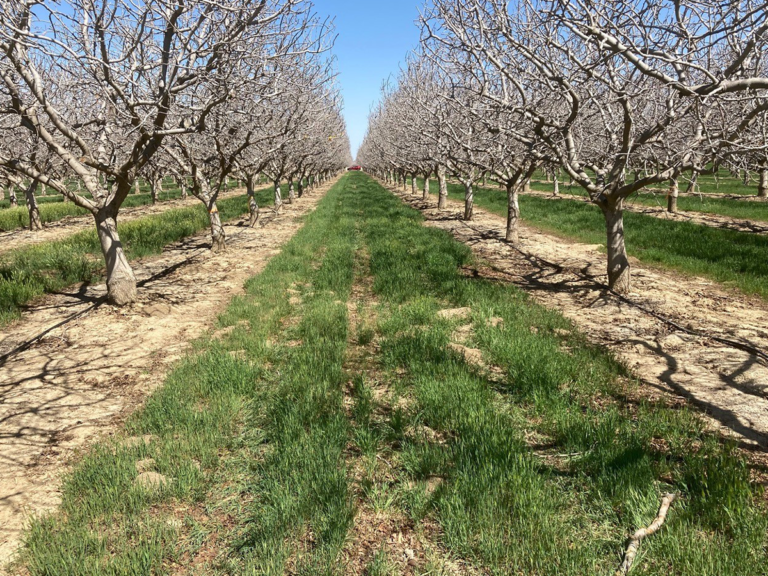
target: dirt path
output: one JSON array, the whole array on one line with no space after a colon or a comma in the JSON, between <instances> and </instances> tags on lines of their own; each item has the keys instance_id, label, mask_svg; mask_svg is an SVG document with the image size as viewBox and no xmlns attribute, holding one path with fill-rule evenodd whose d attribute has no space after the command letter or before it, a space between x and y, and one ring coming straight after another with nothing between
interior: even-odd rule
<instances>
[{"instance_id":1,"label":"dirt path","mask_svg":"<svg viewBox=\"0 0 768 576\"><path fill-rule=\"evenodd\" d=\"M665 206L651 206L635 203L631 199L625 203L625 211L643 214L666 220L677 221L683 221L706 226L762 235L768 234L768 222L742 219L716 214L692 211L681 211L674 214L667 212ZM551 193L532 190L526 194L556 201L575 200L587 203L590 201L582 196L566 195L555 196Z\"/></svg>"},{"instance_id":2,"label":"dirt path","mask_svg":"<svg viewBox=\"0 0 768 576\"><path fill-rule=\"evenodd\" d=\"M42 231L33 232L25 228L0 233L0 254L15 249L43 242L59 240L82 230L88 230L94 227L94 221L91 215L69 216L57 221L45 224ZM191 195L185 200L177 199L160 202L154 205L147 205L124 209L120 211L119 222L123 223L150 215L162 213L171 209L199 204L200 200ZM221 199L246 193L245 188L230 190L220 195Z\"/></svg>"},{"instance_id":3,"label":"dirt path","mask_svg":"<svg viewBox=\"0 0 768 576\"><path fill-rule=\"evenodd\" d=\"M22 528L29 515L50 510L58 504L60 476L76 453L99 436L112 434L122 419L133 411L163 378L171 363L183 355L190 341L211 326L217 314L242 288L244 281L260 271L302 225L302 217L314 209L329 185L287 206L283 215L263 217L264 226L252 230L242 223L226 226L229 249L223 255L211 256L207 231L166 248L161 256L135 263L134 270L140 282L140 302L124 310L105 304L105 285L76 288L44 300L0 336L0 568L7 562L18 544Z\"/></svg>"},{"instance_id":4,"label":"dirt path","mask_svg":"<svg viewBox=\"0 0 768 576\"><path fill-rule=\"evenodd\" d=\"M720 430L738 436L748 444L768 448L768 358L716 341L713 337L727 339L768 352L768 304L758 298L748 297L726 289L712 281L651 268L633 259L633 293L625 300L606 290L605 257L598 246L570 242L525 226L521 230L521 245L518 251L503 240L504 219L476 207L474 221L465 223L460 219L463 204L451 200L448 211L438 212L432 199L426 204L414 196L396 191L403 200L422 211L429 225L446 230L465 243L489 266L483 273L516 283L546 306L556 308L575 323L594 342L612 349L648 387L640 389L644 398L669 393L686 399L707 413ZM708 335L698 336L674 328L653 314L672 320L685 329Z\"/></svg>"}]
</instances>

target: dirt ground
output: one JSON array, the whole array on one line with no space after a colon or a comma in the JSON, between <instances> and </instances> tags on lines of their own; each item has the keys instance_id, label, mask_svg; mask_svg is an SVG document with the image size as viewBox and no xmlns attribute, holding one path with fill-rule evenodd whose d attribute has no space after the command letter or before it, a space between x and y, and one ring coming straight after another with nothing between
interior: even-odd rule
<instances>
[{"instance_id":1,"label":"dirt ground","mask_svg":"<svg viewBox=\"0 0 768 576\"><path fill-rule=\"evenodd\" d=\"M210 328L217 315L235 295L242 293L244 281L260 271L302 225L302 217L314 209L329 185L287 206L281 216L264 215L261 227L250 229L242 222L226 226L229 250L215 257L209 252L209 233L203 233L168 247L161 256L134 263L134 270L140 283L140 302L123 310L105 304L105 285L73 287L65 293L45 298L0 336L0 567L5 565L17 547L23 526L30 515L52 510L59 501L60 478L79 451L97 438L113 434L119 425L163 379L171 363L187 351L189 341Z\"/></svg>"},{"instance_id":2,"label":"dirt ground","mask_svg":"<svg viewBox=\"0 0 768 576\"><path fill-rule=\"evenodd\" d=\"M768 303L756 297L749 297L709 280L652 268L633 259L633 292L624 300L606 289L605 256L599 246L576 243L523 226L519 251L503 240L505 220L476 207L474 221L464 222L460 218L464 205L451 200L448 210L439 213L434 197L425 204L419 196L396 191L402 199L423 212L429 225L446 230L468 245L487 267L486 274L515 283L544 305L558 309L578 326L592 341L613 351L628 365L644 384L639 391L644 398L668 394L682 398L701 409L719 430L743 440L745 446L764 451L768 446L768 334ZM719 342L713 338L729 339L733 344ZM751 354L740 347L755 348ZM677 323L678 329L664 319Z\"/></svg>"},{"instance_id":3,"label":"dirt ground","mask_svg":"<svg viewBox=\"0 0 768 576\"><path fill-rule=\"evenodd\" d=\"M43 230L34 232L26 228L0 232L0 254L15 249L38 243L59 240L77 232L94 228L94 221L91 215L69 216L57 221L45 224ZM200 200L191 195L185 200L177 199L159 202L154 205L145 205L121 210L119 216L119 224L147 216L164 212L171 209L199 204ZM245 188L230 190L219 195L221 199L245 193Z\"/></svg>"}]
</instances>

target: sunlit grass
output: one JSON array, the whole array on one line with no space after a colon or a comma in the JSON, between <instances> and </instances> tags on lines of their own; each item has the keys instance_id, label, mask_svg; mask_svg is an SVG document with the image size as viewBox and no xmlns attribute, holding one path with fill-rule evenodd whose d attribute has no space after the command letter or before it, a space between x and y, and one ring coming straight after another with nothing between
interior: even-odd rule
<instances>
[{"instance_id":1,"label":"sunlit grass","mask_svg":"<svg viewBox=\"0 0 768 576\"><path fill-rule=\"evenodd\" d=\"M87 230L75 233L63 240L40 243L27 247L8 251L0 255L0 325L19 317L21 310L33 299L44 294L59 291L77 282L91 282L99 280L103 275L103 262L99 243L95 230ZM161 252L164 246L201 231L209 226L208 216L202 204L179 208L127 222L119 226L119 233L129 259L139 258ZM239 196L220 200L218 206L223 220L233 219L249 211L247 197ZM266 190L259 192L259 201L262 206L272 203L271 194Z\"/></svg>"},{"instance_id":2,"label":"sunlit grass","mask_svg":"<svg viewBox=\"0 0 768 576\"><path fill-rule=\"evenodd\" d=\"M611 355L589 343L560 313L538 306L516 287L463 275L460 269L474 264L470 250L444 232L422 226L422 217L363 174L350 174L328 193L306 224L221 316L217 327L231 330L217 338L203 338L117 437L150 435L151 443L126 448L118 439L91 450L65 483L62 511L33 524L21 559L32 574L95 574L158 573L342 575L349 572L341 550L354 543L350 533L356 508L375 512L374 534L392 518L406 517L403 528L418 534L430 557L416 557L417 574L450 573L447 562L459 559L476 573L543 575L611 574L618 565L628 534L654 519L662 492L679 494L663 529L644 542L633 573L646 575L727 576L760 574L766 564L766 509L741 454L709 433L695 412L642 400L642 389ZM369 288L377 321L361 317L355 346L368 346L375 376L343 370L350 336L347 304L355 277L355 256L363 249L370 257L359 272ZM396 534L384 534L365 565L366 574L381 576L402 573ZM148 458L170 480L162 490L149 492L134 487L137 460ZM471 364L447 346L462 323L471 325L466 344L480 350L485 364ZM439 309L470 307L466 319L442 319Z\"/></svg>"},{"instance_id":3,"label":"sunlit grass","mask_svg":"<svg viewBox=\"0 0 768 576\"><path fill-rule=\"evenodd\" d=\"M624 215L627 252L640 260L694 275L707 277L742 290L768 299L768 236L717 228L685 222L671 221L626 211ZM590 244L606 245L604 218L596 206L578 201L561 200L555 201L535 196L521 195L519 201L523 221L543 230ZM478 188L475 193L475 204L493 213L507 217L507 203L505 191ZM449 197L455 200L463 200L464 192L462 185L449 184ZM437 184L433 180L430 192L437 194Z\"/></svg>"}]
</instances>

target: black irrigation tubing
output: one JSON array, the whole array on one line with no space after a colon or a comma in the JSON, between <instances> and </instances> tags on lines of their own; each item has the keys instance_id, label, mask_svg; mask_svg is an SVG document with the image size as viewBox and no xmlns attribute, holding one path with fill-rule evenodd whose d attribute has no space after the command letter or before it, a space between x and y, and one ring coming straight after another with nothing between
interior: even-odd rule
<instances>
[{"instance_id":1,"label":"black irrigation tubing","mask_svg":"<svg viewBox=\"0 0 768 576\"><path fill-rule=\"evenodd\" d=\"M685 327L671 319L611 289L608 285L598 281L591 277L572 270L570 272L579 277L592 283L596 286L611 294L619 300L636 308L669 326L691 335L708 339L751 354L768 362L768 353L754 346L741 342L713 335L697 330ZM499 240L524 256L551 268L562 269L562 266L530 253L525 252L505 239L498 237ZM491 269L512 277L512 274L489 263ZM461 220L462 224L481 235L483 231L470 225L465 221Z\"/></svg>"},{"instance_id":2,"label":"black irrigation tubing","mask_svg":"<svg viewBox=\"0 0 768 576\"><path fill-rule=\"evenodd\" d=\"M74 320L81 317L98 308L107 302L107 295L100 297L90 306L54 324L5 353L0 356L0 368L4 366L9 359L29 349L37 342L54 330L69 323ZM143 286L155 279L159 278L173 269L181 267L190 263L201 254L209 252L210 248L202 248L191 254L187 258L162 269L152 276L143 280L138 282L136 286ZM244 234L249 228L245 229L236 234L229 236L228 240L233 240L238 238ZM261 227L275 220L279 216L276 214L265 223L262 220ZM187 236L184 240L192 236Z\"/></svg>"}]
</instances>

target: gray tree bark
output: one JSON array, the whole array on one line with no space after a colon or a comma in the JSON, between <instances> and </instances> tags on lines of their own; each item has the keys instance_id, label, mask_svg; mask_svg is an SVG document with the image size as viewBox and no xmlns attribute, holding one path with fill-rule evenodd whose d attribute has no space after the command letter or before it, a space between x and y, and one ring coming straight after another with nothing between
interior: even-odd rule
<instances>
[{"instance_id":1,"label":"gray tree bark","mask_svg":"<svg viewBox=\"0 0 768 576\"><path fill-rule=\"evenodd\" d=\"M296 197L295 194L294 182L292 178L289 182L289 186L288 201L289 204L292 204Z\"/></svg>"},{"instance_id":2,"label":"gray tree bark","mask_svg":"<svg viewBox=\"0 0 768 576\"><path fill-rule=\"evenodd\" d=\"M447 205L447 200L448 194L446 172L445 167L439 165L437 169L437 173L439 188L438 209L442 210L446 209Z\"/></svg>"},{"instance_id":3,"label":"gray tree bark","mask_svg":"<svg viewBox=\"0 0 768 576\"><path fill-rule=\"evenodd\" d=\"M613 205L606 202L600 204L606 223L608 260L608 279L610 288L620 294L625 294L630 291L631 283L630 266L626 250L623 217L622 200Z\"/></svg>"},{"instance_id":4,"label":"gray tree bark","mask_svg":"<svg viewBox=\"0 0 768 576\"><path fill-rule=\"evenodd\" d=\"M215 200L210 201L209 213L212 239L212 245L211 250L216 253L224 251L226 248L226 238L220 215Z\"/></svg>"},{"instance_id":5,"label":"gray tree bark","mask_svg":"<svg viewBox=\"0 0 768 576\"><path fill-rule=\"evenodd\" d=\"M283 209L283 205L281 188L279 180L274 181L274 209L275 213L280 214Z\"/></svg>"},{"instance_id":6,"label":"gray tree bark","mask_svg":"<svg viewBox=\"0 0 768 576\"><path fill-rule=\"evenodd\" d=\"M259 207L255 197L254 180L253 176L249 175L246 175L246 181L247 193L249 201L249 227L255 227L259 218Z\"/></svg>"},{"instance_id":7,"label":"gray tree bark","mask_svg":"<svg viewBox=\"0 0 768 576\"><path fill-rule=\"evenodd\" d=\"M758 192L757 196L760 198L768 198L768 168L761 168L760 171L759 177Z\"/></svg>"},{"instance_id":8,"label":"gray tree bark","mask_svg":"<svg viewBox=\"0 0 768 576\"><path fill-rule=\"evenodd\" d=\"M679 189L678 180L674 178L670 180L670 185L668 193L667 211L670 213L678 213L678 205Z\"/></svg>"},{"instance_id":9,"label":"gray tree bark","mask_svg":"<svg viewBox=\"0 0 768 576\"><path fill-rule=\"evenodd\" d=\"M519 195L519 186L517 183L507 182L506 187L508 206L508 212L505 239L514 245L517 245L519 241L519 219L520 213L518 197Z\"/></svg>"},{"instance_id":10,"label":"gray tree bark","mask_svg":"<svg viewBox=\"0 0 768 576\"><path fill-rule=\"evenodd\" d=\"M38 204L35 196L35 192L38 184L36 180L33 180L27 187L25 190L25 197L29 215L29 229L32 231L42 230L43 226L40 217Z\"/></svg>"},{"instance_id":11,"label":"gray tree bark","mask_svg":"<svg viewBox=\"0 0 768 576\"><path fill-rule=\"evenodd\" d=\"M111 303L119 306L123 306L133 302L137 299L137 292L136 279L125 255L118 233L115 214L112 206L107 206L99 211L94 215L99 239L106 266L108 298Z\"/></svg>"},{"instance_id":12,"label":"gray tree bark","mask_svg":"<svg viewBox=\"0 0 768 576\"><path fill-rule=\"evenodd\" d=\"M697 185L698 177L698 172L694 172L691 177L690 181L686 189L686 193L694 193Z\"/></svg>"},{"instance_id":13,"label":"gray tree bark","mask_svg":"<svg viewBox=\"0 0 768 576\"><path fill-rule=\"evenodd\" d=\"M467 221L471 220L473 216L474 198L474 193L472 184L467 181L464 183L465 189L465 195L464 220Z\"/></svg>"},{"instance_id":14,"label":"gray tree bark","mask_svg":"<svg viewBox=\"0 0 768 576\"><path fill-rule=\"evenodd\" d=\"M157 203L158 197L158 188L160 184L160 180L153 178L150 182L150 188L151 202L153 205Z\"/></svg>"}]
</instances>

